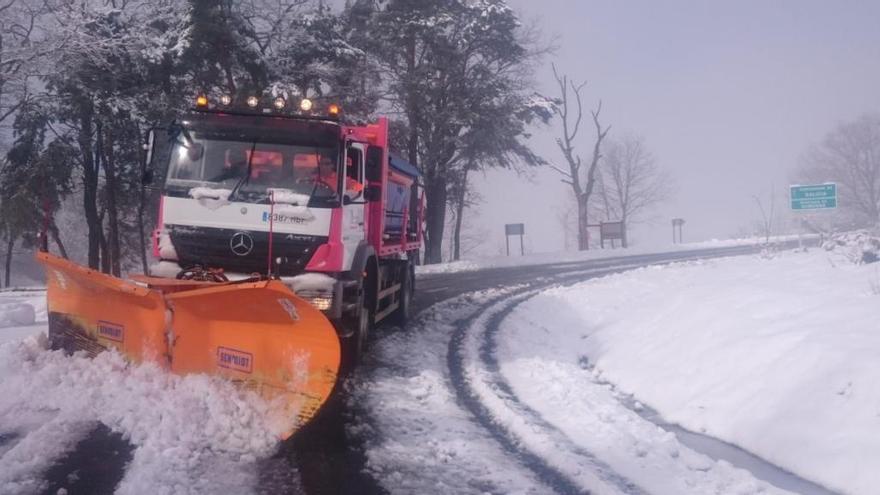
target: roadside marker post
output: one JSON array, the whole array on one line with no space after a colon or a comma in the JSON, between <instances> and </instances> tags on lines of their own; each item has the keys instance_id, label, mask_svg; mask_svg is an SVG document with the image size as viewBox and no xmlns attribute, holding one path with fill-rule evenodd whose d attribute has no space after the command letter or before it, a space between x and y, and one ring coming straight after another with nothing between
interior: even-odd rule
<instances>
[{"instance_id":1,"label":"roadside marker post","mask_svg":"<svg viewBox=\"0 0 880 495\"><path fill-rule=\"evenodd\" d=\"M506 250L508 258L510 256L509 237L513 235L517 235L520 237L521 255L522 257L524 254L524 243L523 239L524 235L524 223L519 223L517 224L506 224L505 227Z\"/></svg>"},{"instance_id":2,"label":"roadside marker post","mask_svg":"<svg viewBox=\"0 0 880 495\"><path fill-rule=\"evenodd\" d=\"M681 218L672 218L672 224L673 244L679 244L683 243L682 227L685 222L685 220Z\"/></svg>"}]
</instances>

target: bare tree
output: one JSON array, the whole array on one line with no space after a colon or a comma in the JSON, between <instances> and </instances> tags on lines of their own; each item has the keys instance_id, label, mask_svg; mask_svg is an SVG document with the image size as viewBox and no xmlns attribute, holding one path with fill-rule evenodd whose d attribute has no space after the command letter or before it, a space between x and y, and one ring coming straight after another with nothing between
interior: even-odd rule
<instances>
[{"instance_id":1,"label":"bare tree","mask_svg":"<svg viewBox=\"0 0 880 495\"><path fill-rule=\"evenodd\" d=\"M805 156L797 175L797 180L816 183L823 182L836 182L839 187L839 205L856 226L873 226L880 225L880 114L866 114L853 121L842 124L828 134L822 143L811 148Z\"/></svg>"},{"instance_id":2,"label":"bare tree","mask_svg":"<svg viewBox=\"0 0 880 495\"><path fill-rule=\"evenodd\" d=\"M605 213L606 219L622 221L626 227L642 218L649 208L665 200L670 196L672 189L670 176L658 166L654 157L647 148L643 137L630 134L626 134L620 138L607 142L605 155L600 167L601 176L597 180L597 188L602 201L600 206Z\"/></svg>"},{"instance_id":3,"label":"bare tree","mask_svg":"<svg viewBox=\"0 0 880 495\"><path fill-rule=\"evenodd\" d=\"M775 213L776 201L775 190L771 185L770 192L769 203L766 207L760 195L753 195L752 197L755 202L761 217L757 224L759 235L764 236L765 244L769 244L771 235L774 233L775 225Z\"/></svg>"},{"instance_id":4,"label":"bare tree","mask_svg":"<svg viewBox=\"0 0 880 495\"><path fill-rule=\"evenodd\" d=\"M581 157L576 151L574 143L578 136L583 116L583 112L581 92L587 82L576 84L568 79L567 75L560 75L554 64L553 71L561 93L559 105L554 106L554 112L559 116L563 126L563 133L556 141L568 165L568 170L552 165L550 166L564 177L562 181L572 188L578 207L578 250L588 250L588 207L596 182L596 170L602 156L601 145L610 130L610 126L603 128L599 121L602 105L600 100L596 109L590 111L596 131L596 138L590 163L584 169Z\"/></svg>"}]
</instances>

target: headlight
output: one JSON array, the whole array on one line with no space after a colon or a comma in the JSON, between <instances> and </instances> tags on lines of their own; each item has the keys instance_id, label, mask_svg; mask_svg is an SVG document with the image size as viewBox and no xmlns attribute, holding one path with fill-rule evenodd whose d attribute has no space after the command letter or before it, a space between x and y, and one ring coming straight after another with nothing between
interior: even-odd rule
<instances>
[{"instance_id":1,"label":"headlight","mask_svg":"<svg viewBox=\"0 0 880 495\"><path fill-rule=\"evenodd\" d=\"M329 310L332 306L333 301L331 297L320 296L318 297L309 297L303 298L318 310L323 311Z\"/></svg>"}]
</instances>

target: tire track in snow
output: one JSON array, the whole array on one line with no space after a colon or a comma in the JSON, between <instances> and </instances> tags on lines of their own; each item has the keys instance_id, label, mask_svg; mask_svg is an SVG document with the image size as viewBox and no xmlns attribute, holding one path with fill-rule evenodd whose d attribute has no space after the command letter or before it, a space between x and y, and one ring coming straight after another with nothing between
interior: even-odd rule
<instances>
[{"instance_id":1,"label":"tire track in snow","mask_svg":"<svg viewBox=\"0 0 880 495\"><path fill-rule=\"evenodd\" d=\"M515 455L539 479L558 493L571 494L617 492L638 495L645 493L641 488L616 472L593 454L575 444L565 435L517 398L500 373L494 354L494 338L500 322L520 303L553 285L577 283L588 279L617 273L643 265L629 265L569 273L493 299L485 303L473 315L458 323L448 346L447 359L450 378L458 400L489 433L507 450ZM555 465L546 458L551 452L562 459L564 465ZM541 438L527 440L524 434L532 433ZM475 350L477 355L468 352Z\"/></svg>"}]
</instances>

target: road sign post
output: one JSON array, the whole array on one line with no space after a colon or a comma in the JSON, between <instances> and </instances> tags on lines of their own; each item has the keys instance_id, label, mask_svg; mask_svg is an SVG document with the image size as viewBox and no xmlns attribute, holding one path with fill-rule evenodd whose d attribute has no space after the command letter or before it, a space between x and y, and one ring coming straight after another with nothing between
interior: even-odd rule
<instances>
[{"instance_id":1,"label":"road sign post","mask_svg":"<svg viewBox=\"0 0 880 495\"><path fill-rule=\"evenodd\" d=\"M673 244L683 243L682 231L682 227L685 222L683 218L673 218L672 222ZM675 234L677 230L677 235Z\"/></svg>"},{"instance_id":2,"label":"road sign post","mask_svg":"<svg viewBox=\"0 0 880 495\"><path fill-rule=\"evenodd\" d=\"M524 224L520 223L518 224L505 224L505 230L506 246L507 256L510 256L509 241L509 237L512 235L520 235L521 255L524 255L524 244L523 240L524 234Z\"/></svg>"},{"instance_id":3,"label":"road sign post","mask_svg":"<svg viewBox=\"0 0 880 495\"><path fill-rule=\"evenodd\" d=\"M619 239L622 243L622 247L627 248L625 223L621 221L622 222L600 222L599 226L600 228L600 245L604 250L604 243L606 240L610 240L612 244L612 249L614 246L614 240Z\"/></svg>"},{"instance_id":4,"label":"road sign post","mask_svg":"<svg viewBox=\"0 0 880 495\"><path fill-rule=\"evenodd\" d=\"M802 214L819 211L832 211L836 209L838 204L837 183L822 183L824 184L806 185L790 185L790 207L793 212ZM806 221L806 217L800 217L801 226L798 230L799 247L802 249L801 232ZM830 217L828 231L831 232Z\"/></svg>"}]
</instances>

